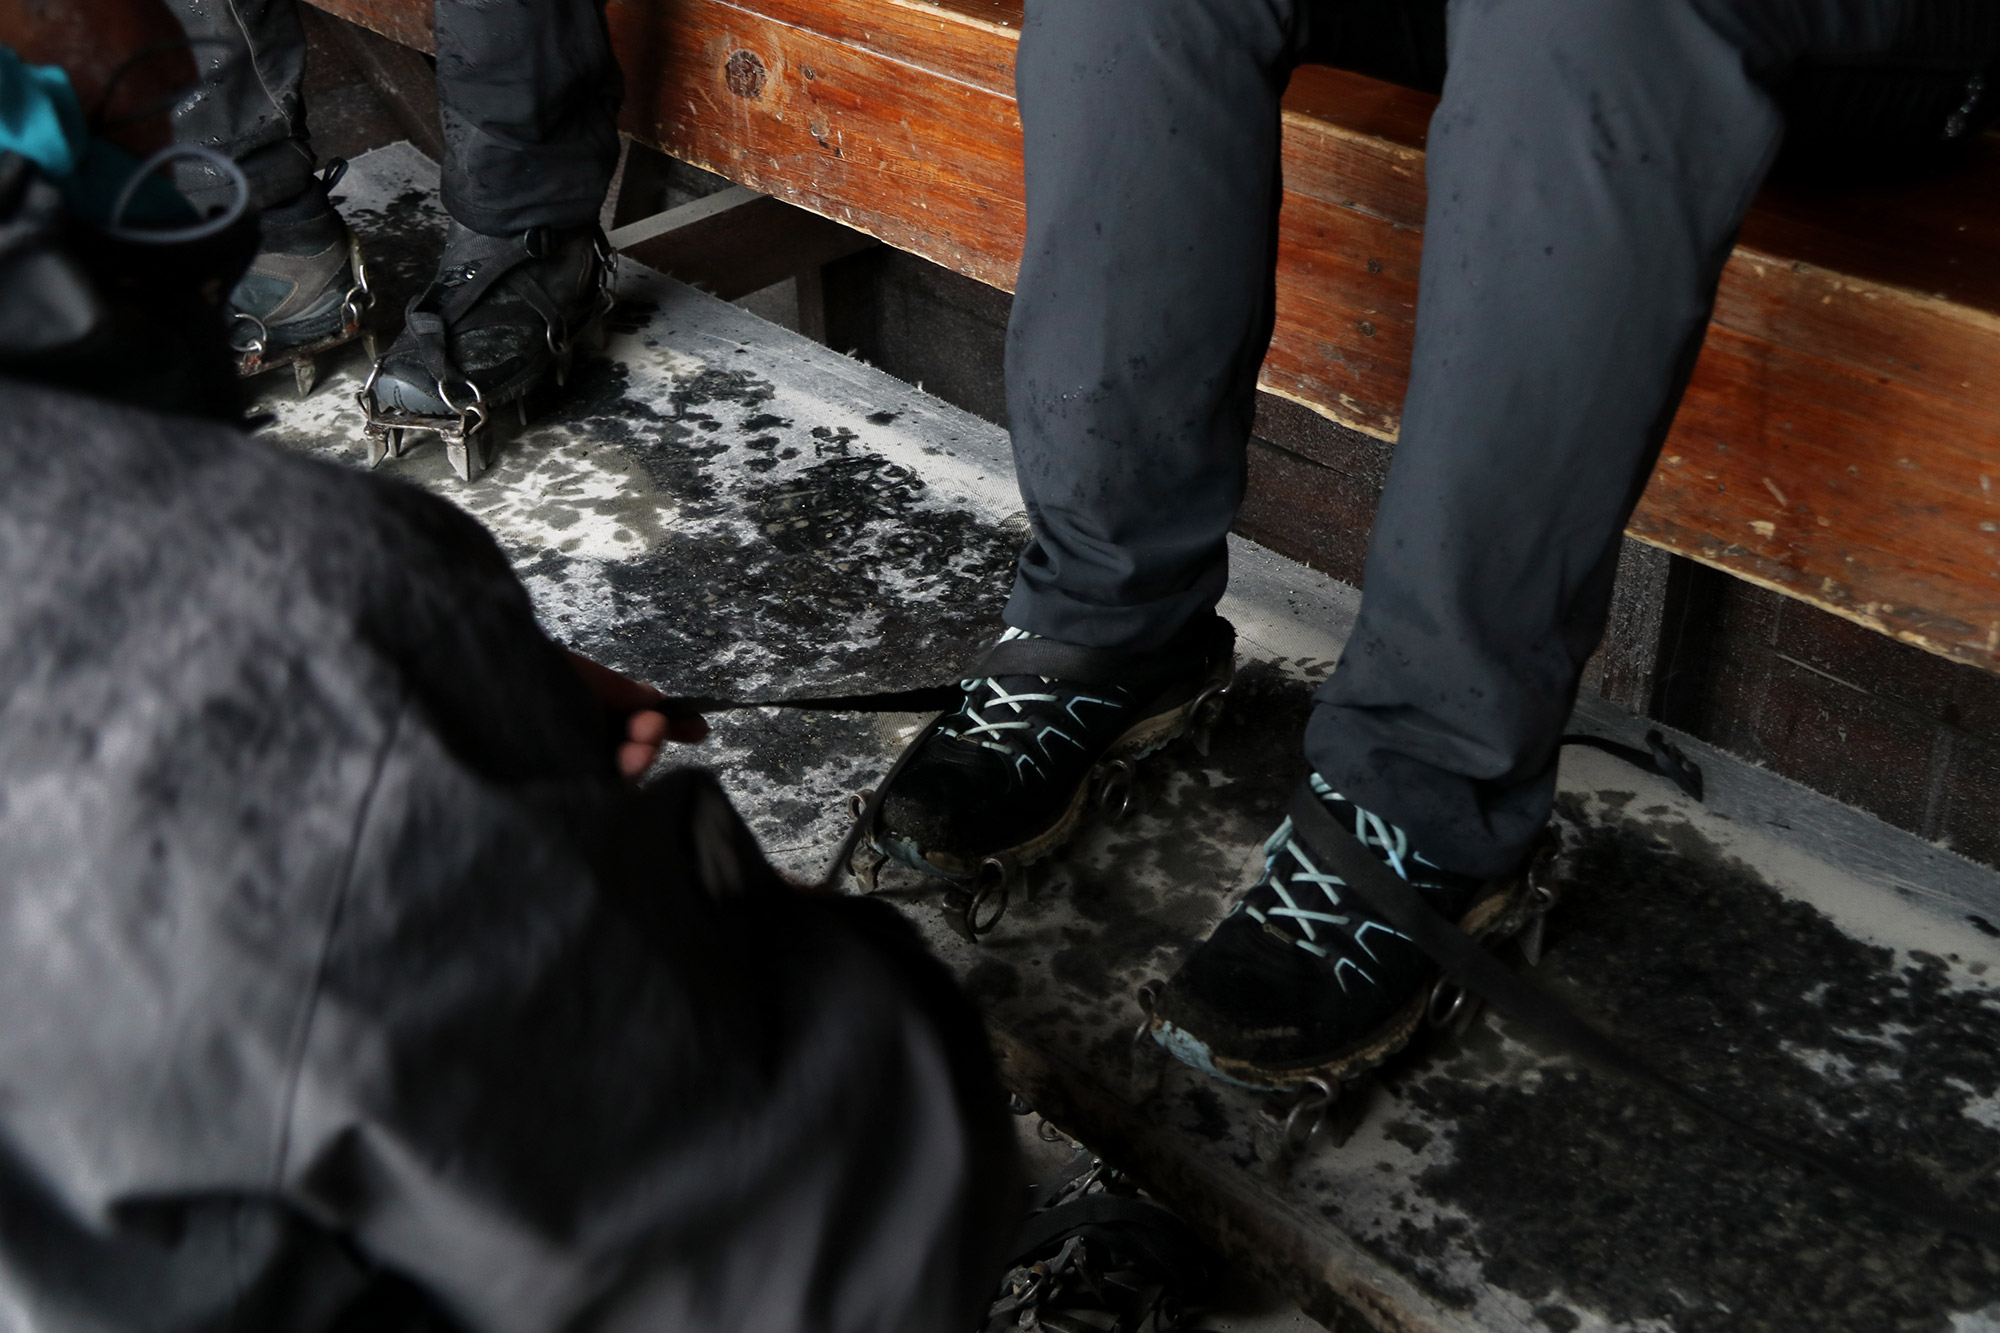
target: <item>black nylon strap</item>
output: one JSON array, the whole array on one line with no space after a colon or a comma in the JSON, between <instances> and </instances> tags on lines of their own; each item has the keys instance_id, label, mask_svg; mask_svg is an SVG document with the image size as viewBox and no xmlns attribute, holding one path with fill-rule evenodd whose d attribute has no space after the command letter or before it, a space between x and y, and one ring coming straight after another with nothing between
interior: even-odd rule
<instances>
[{"instance_id":1,"label":"black nylon strap","mask_svg":"<svg viewBox=\"0 0 2000 1333\"><path fill-rule=\"evenodd\" d=\"M1143 690L1157 687L1201 669L1234 649L1235 629L1225 618L1212 612L1194 621L1165 646L1147 651L1112 650L1069 644L1038 637L1012 638L995 643L962 671L962 679L1027 675L1092 686L1116 685Z\"/></svg>"},{"instance_id":2,"label":"black nylon strap","mask_svg":"<svg viewBox=\"0 0 2000 1333\"><path fill-rule=\"evenodd\" d=\"M1610 754L1644 770L1666 778L1697 802L1704 799L1703 771L1657 728L1646 733L1647 750L1596 736L1584 734L1565 734L1560 738L1559 745L1588 747Z\"/></svg>"},{"instance_id":3,"label":"black nylon strap","mask_svg":"<svg viewBox=\"0 0 2000 1333\"><path fill-rule=\"evenodd\" d=\"M850 695L747 700L701 696L665 697L642 705L640 711L658 711L669 717L685 717L762 708L781 708L806 711L841 711L867 713L906 712L940 712L958 705L963 693L955 683L900 691ZM861 813L842 840L818 883L822 890L833 891L862 838L871 834L877 814L893 781L914 754L915 742L907 747L877 785Z\"/></svg>"},{"instance_id":4,"label":"black nylon strap","mask_svg":"<svg viewBox=\"0 0 2000 1333\"><path fill-rule=\"evenodd\" d=\"M472 382L451 363L446 344L447 326L465 315L501 278L537 256L526 235L511 237L490 237L462 230L440 261L440 268L472 266L473 274L467 281L448 285L436 279L410 300L405 313L405 327L416 337L419 360L441 387ZM528 302L552 324L532 299Z\"/></svg>"},{"instance_id":5,"label":"black nylon strap","mask_svg":"<svg viewBox=\"0 0 2000 1333\"><path fill-rule=\"evenodd\" d=\"M668 697L642 705L644 709L661 712L670 717L684 717L761 708L780 708L809 711L844 711L866 713L903 712L933 712L957 706L963 694L955 683L898 691L858 694L854 695L747 700L702 696Z\"/></svg>"},{"instance_id":6,"label":"black nylon strap","mask_svg":"<svg viewBox=\"0 0 2000 1333\"><path fill-rule=\"evenodd\" d=\"M1456 981L1484 998L1500 1012L1558 1042L1602 1068L1657 1091L1729 1128L1740 1138L1781 1159L1821 1171L1864 1194L1889 1209L1942 1230L2000 1244L2000 1217L1965 1207L1937 1191L1858 1162L1774 1134L1721 1107L1693 1089L1658 1072L1603 1033L1501 964L1491 953L1438 914L1343 827L1308 786L1300 786L1288 809L1296 834L1369 907L1434 960Z\"/></svg>"}]
</instances>

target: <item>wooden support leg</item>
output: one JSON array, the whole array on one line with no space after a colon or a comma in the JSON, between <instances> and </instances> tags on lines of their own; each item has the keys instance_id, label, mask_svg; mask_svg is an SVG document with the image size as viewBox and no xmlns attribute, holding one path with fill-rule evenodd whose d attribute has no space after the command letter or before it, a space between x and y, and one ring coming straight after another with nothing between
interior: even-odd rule
<instances>
[{"instance_id":1,"label":"wooden support leg","mask_svg":"<svg viewBox=\"0 0 2000 1333\"><path fill-rule=\"evenodd\" d=\"M1610 614L1602 644L1584 668L1582 688L1640 716L1657 716L1658 685L1665 655L1663 645L1672 559L1670 553L1625 537L1622 546Z\"/></svg>"},{"instance_id":2,"label":"wooden support leg","mask_svg":"<svg viewBox=\"0 0 2000 1333\"><path fill-rule=\"evenodd\" d=\"M798 331L823 345L827 343L827 325L823 271L820 265L802 269L796 276L798 303Z\"/></svg>"},{"instance_id":3,"label":"wooden support leg","mask_svg":"<svg viewBox=\"0 0 2000 1333\"><path fill-rule=\"evenodd\" d=\"M612 247L646 264L730 301L797 275L876 244L874 238L740 185L731 187L619 227L609 235ZM819 324L824 329L823 302Z\"/></svg>"}]
</instances>

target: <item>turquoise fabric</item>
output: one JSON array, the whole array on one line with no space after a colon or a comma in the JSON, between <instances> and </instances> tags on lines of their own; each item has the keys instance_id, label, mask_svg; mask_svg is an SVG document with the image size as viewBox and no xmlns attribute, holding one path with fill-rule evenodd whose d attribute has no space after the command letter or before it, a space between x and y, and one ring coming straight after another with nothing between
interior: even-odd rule
<instances>
[{"instance_id":1,"label":"turquoise fabric","mask_svg":"<svg viewBox=\"0 0 2000 1333\"><path fill-rule=\"evenodd\" d=\"M27 65L13 50L0 46L0 151L16 152L36 162L51 176L60 180L73 175L89 141L82 109L66 74L58 67Z\"/></svg>"},{"instance_id":2,"label":"turquoise fabric","mask_svg":"<svg viewBox=\"0 0 2000 1333\"><path fill-rule=\"evenodd\" d=\"M91 136L79 100L65 72L58 67L29 65L10 49L0 45L0 152L15 152L35 162L61 189L73 214L100 225L107 222L118 195L141 165L118 146ZM169 182L155 174L143 179L122 219L127 225L148 226L181 225L198 220L195 211Z\"/></svg>"}]
</instances>

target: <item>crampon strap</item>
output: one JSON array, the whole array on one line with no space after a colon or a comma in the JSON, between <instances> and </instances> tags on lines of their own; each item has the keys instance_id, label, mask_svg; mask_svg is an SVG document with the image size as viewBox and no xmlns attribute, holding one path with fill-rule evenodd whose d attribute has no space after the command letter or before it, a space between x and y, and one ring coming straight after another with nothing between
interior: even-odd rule
<instances>
[{"instance_id":1,"label":"crampon strap","mask_svg":"<svg viewBox=\"0 0 2000 1333\"><path fill-rule=\"evenodd\" d=\"M1003 640L983 652L953 682L907 690L846 695L750 699L704 696L667 697L644 706L674 718L763 708L870 713L942 712L956 707L963 697L960 681L1005 675L1037 675L1089 684L1115 681L1130 673L1133 655L1066 644L1034 637ZM906 747L870 794L819 881L822 889L835 887L863 837L870 834L889 788L916 751L914 742ZM1184 666L1178 653L1148 654L1145 660L1152 673ZM1234 631L1224 619L1215 618L1233 641Z\"/></svg>"},{"instance_id":2,"label":"crampon strap","mask_svg":"<svg viewBox=\"0 0 2000 1333\"><path fill-rule=\"evenodd\" d=\"M1560 745L1593 748L1612 755L1643 770L1665 778L1698 803L1704 799L1703 771L1657 729L1648 730L1645 738L1647 746L1644 750L1597 736L1584 734L1566 734L1560 738Z\"/></svg>"},{"instance_id":3,"label":"crampon strap","mask_svg":"<svg viewBox=\"0 0 2000 1333\"><path fill-rule=\"evenodd\" d=\"M1346 830L1308 786L1301 786L1287 809L1297 834L1358 897L1467 989L1479 995L1505 1015L1550 1038L1603 1069L1658 1092L1724 1126L1741 1139L1778 1158L1826 1174L1894 1212L1940 1230L2000 1244L2000 1216L1969 1208L1943 1193L1846 1156L1822 1150L1762 1128L1683 1083L1662 1074L1581 1017L1519 976L1433 909Z\"/></svg>"},{"instance_id":4,"label":"crampon strap","mask_svg":"<svg viewBox=\"0 0 2000 1333\"><path fill-rule=\"evenodd\" d=\"M441 387L473 383L451 360L447 344L450 327L472 310L495 284L532 260L547 257L551 244L552 229L534 226L516 235L493 237L463 230L440 261L440 275L409 301L405 313L405 328L414 336L418 361ZM525 276L513 289L552 330L558 322L557 302L538 282ZM442 280L447 260L461 276L455 283Z\"/></svg>"},{"instance_id":5,"label":"crampon strap","mask_svg":"<svg viewBox=\"0 0 2000 1333\"><path fill-rule=\"evenodd\" d=\"M765 708L805 711L833 711L866 713L939 712L956 706L961 697L960 687L954 683L906 690L834 696L791 697L775 699L738 699L709 696L667 697L644 705L645 710L660 712L672 718ZM914 753L914 744L904 751L872 791L817 884L821 890L834 889L864 835L871 830L891 784Z\"/></svg>"}]
</instances>

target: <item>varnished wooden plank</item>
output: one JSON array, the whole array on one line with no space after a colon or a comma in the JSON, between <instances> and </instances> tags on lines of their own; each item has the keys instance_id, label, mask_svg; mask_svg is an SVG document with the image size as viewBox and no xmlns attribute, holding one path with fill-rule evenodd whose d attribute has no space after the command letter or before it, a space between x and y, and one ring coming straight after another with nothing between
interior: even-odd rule
<instances>
[{"instance_id":1,"label":"varnished wooden plank","mask_svg":"<svg viewBox=\"0 0 2000 1333\"><path fill-rule=\"evenodd\" d=\"M912 66L718 0L677 0L669 7L612 6L612 32L621 53L651 47L661 51L660 61L629 68L625 129L675 155L994 285L1011 288L1024 219L1020 197L1020 128L1011 97L951 78L913 77Z\"/></svg>"},{"instance_id":2,"label":"varnished wooden plank","mask_svg":"<svg viewBox=\"0 0 2000 1333\"><path fill-rule=\"evenodd\" d=\"M1374 214L1340 206L1288 189L1279 221L1277 326L1262 372L1263 387L1380 438L1393 439L1397 433L1413 344L1421 232Z\"/></svg>"},{"instance_id":3,"label":"varnished wooden plank","mask_svg":"<svg viewBox=\"0 0 2000 1333\"><path fill-rule=\"evenodd\" d=\"M756 11L776 21L916 67L929 76L947 77L1012 99L1014 83L1014 59L1022 6L1015 0L953 0L939 5L923 0L884 0L870 5L822 4L815 0L757 0ZM637 6L640 0L618 0L613 10Z\"/></svg>"},{"instance_id":4,"label":"varnished wooden plank","mask_svg":"<svg viewBox=\"0 0 2000 1333\"><path fill-rule=\"evenodd\" d=\"M1723 277L1708 350L1631 531L1642 539L1774 587L1948 656L2000 670L2000 448L2000 146L1988 141L1957 179L1835 192L1787 183L1766 190ZM682 158L1003 289L1012 289L1021 241L1020 129L1010 90L1020 8L1007 0L614 0L607 11L629 84L624 128ZM1435 98L1311 66L1296 73L1285 98L1278 322L1263 387L1380 438L1394 439L1407 380L1421 242L1424 132ZM322 0L326 7L414 45L429 45L427 0Z\"/></svg>"},{"instance_id":5,"label":"varnished wooden plank","mask_svg":"<svg viewBox=\"0 0 2000 1333\"><path fill-rule=\"evenodd\" d=\"M1990 667L2000 661L2000 452L1993 435L1969 432L1963 407L1889 380L1720 328L1713 327L1680 415L1631 528L1634 535L1814 603L1929 650Z\"/></svg>"},{"instance_id":6,"label":"varnished wooden plank","mask_svg":"<svg viewBox=\"0 0 2000 1333\"><path fill-rule=\"evenodd\" d=\"M2000 158L2000 137L1990 134L1969 146L1963 168L1898 182L1832 185L1780 180L1764 189L1741 234L1745 247L1853 276L1862 281L1896 286L1991 312L2000 312Z\"/></svg>"}]
</instances>

